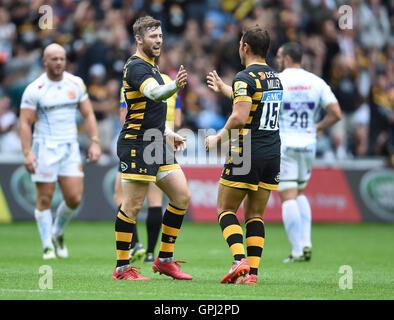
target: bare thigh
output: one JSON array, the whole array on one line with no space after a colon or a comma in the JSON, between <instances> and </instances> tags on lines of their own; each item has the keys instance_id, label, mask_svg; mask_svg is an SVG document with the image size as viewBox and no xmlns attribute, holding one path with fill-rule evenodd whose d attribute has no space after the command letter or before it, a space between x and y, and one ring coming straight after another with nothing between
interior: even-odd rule
<instances>
[{"instance_id":1,"label":"bare thigh","mask_svg":"<svg viewBox=\"0 0 394 320\"><path fill-rule=\"evenodd\" d=\"M236 213L243 200L247 194L248 190L240 189L226 186L219 184L217 204L217 215L220 215L224 211L230 211Z\"/></svg>"},{"instance_id":2,"label":"bare thigh","mask_svg":"<svg viewBox=\"0 0 394 320\"><path fill-rule=\"evenodd\" d=\"M258 217L262 217L270 195L271 191L266 189L260 188L259 187L257 191L249 191L247 196L244 202L244 211L245 221L252 218Z\"/></svg>"},{"instance_id":3,"label":"bare thigh","mask_svg":"<svg viewBox=\"0 0 394 320\"><path fill-rule=\"evenodd\" d=\"M170 200L170 203L180 209L186 209L189 204L191 196L187 183L186 177L181 169L174 170L165 177L157 182L156 185L167 195Z\"/></svg>"},{"instance_id":4,"label":"bare thigh","mask_svg":"<svg viewBox=\"0 0 394 320\"><path fill-rule=\"evenodd\" d=\"M162 205L163 193L161 189L154 183L150 182L149 184L147 196L148 207L161 207Z\"/></svg>"}]
</instances>

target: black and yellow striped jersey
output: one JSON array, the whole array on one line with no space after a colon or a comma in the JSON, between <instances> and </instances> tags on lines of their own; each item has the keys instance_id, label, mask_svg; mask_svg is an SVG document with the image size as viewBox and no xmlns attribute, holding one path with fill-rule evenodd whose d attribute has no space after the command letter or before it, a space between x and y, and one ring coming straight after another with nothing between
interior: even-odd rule
<instances>
[{"instance_id":1,"label":"black and yellow striped jersey","mask_svg":"<svg viewBox=\"0 0 394 320\"><path fill-rule=\"evenodd\" d=\"M257 63L252 63L246 67L243 71L239 72L234 79L232 85L233 104L242 101L247 101L252 103L251 108L247 122L240 132L240 140L242 143L242 136L251 133L252 152L263 152L266 158L273 158L280 155L280 141L278 119L283 97L283 88L281 82L276 73L267 64Z\"/></svg>"},{"instance_id":2,"label":"black and yellow striped jersey","mask_svg":"<svg viewBox=\"0 0 394 320\"><path fill-rule=\"evenodd\" d=\"M124 141L131 141L142 140L145 130L156 128L164 133L167 109L167 103L164 101L156 102L144 96L142 92L147 83L155 79L161 85L165 84L157 66L154 61L138 55L132 55L125 64L123 78L124 97L127 107L127 113L124 125L120 134L120 138Z\"/></svg>"}]
</instances>

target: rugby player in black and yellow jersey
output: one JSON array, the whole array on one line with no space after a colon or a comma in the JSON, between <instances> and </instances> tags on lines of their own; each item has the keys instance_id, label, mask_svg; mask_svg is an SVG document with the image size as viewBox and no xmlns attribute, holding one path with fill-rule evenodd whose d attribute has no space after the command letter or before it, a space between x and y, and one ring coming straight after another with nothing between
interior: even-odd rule
<instances>
[{"instance_id":1,"label":"rugby player in black and yellow jersey","mask_svg":"<svg viewBox=\"0 0 394 320\"><path fill-rule=\"evenodd\" d=\"M165 127L167 107L166 99L185 86L187 82L187 72L181 65L175 80L165 84L154 61L160 54L163 39L160 21L148 16L137 19L133 26L133 30L137 46L136 53L128 59L124 69L123 81L124 93L127 106L127 112L124 125L118 138L117 151L121 164L122 178L122 202L115 223L117 262L112 278L118 280L151 280L142 276L129 263L129 252L137 216L142 206L148 190L149 182L155 182L160 189L168 196L170 202L163 216L161 245L159 254L152 266L154 272L159 272L177 279L192 280L191 276L181 271L177 261L173 261L174 245L182 224L184 215L190 200L190 194L184 174L175 160L173 151L185 147L185 139ZM174 149L171 150L163 138L163 133ZM153 140L145 135L155 129ZM157 158L157 152L163 156Z\"/></svg>"},{"instance_id":2,"label":"rugby player in black and yellow jersey","mask_svg":"<svg viewBox=\"0 0 394 320\"><path fill-rule=\"evenodd\" d=\"M225 165L219 185L217 209L218 219L225 238L235 259L230 271L222 278L221 283L234 283L257 284L257 274L263 248L265 232L262 218L271 190L277 190L279 181L280 161L280 140L278 122L278 117L283 95L282 85L277 75L266 63L265 58L269 47L270 39L268 32L263 28L258 26L247 29L240 40L239 52L242 64L247 67L237 74L231 86L224 84L215 71L211 72L207 77L208 86L216 92L221 93L233 99L233 110L223 129L217 135L207 136L205 143L206 149L211 150L223 143L226 138L239 141L239 145L230 149L229 159ZM245 256L245 249L243 243L243 231L235 214L244 199L244 215L246 227L247 260ZM250 160L250 171L239 173L240 165L232 161L235 153L245 161ZM239 129L237 137L231 136L233 129ZM250 147L246 148L246 139L250 139ZM237 282L239 276L243 277Z\"/></svg>"}]
</instances>

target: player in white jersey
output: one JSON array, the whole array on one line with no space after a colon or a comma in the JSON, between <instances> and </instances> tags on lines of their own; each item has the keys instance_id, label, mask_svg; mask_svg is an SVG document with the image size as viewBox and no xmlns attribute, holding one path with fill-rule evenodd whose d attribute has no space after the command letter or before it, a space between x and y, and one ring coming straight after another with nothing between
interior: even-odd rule
<instances>
[{"instance_id":1,"label":"player in white jersey","mask_svg":"<svg viewBox=\"0 0 394 320\"><path fill-rule=\"evenodd\" d=\"M280 71L279 77L283 86L283 104L280 111L279 122L281 141L281 157L280 180L278 191L282 202L282 218L287 235L292 247L291 256L282 262L310 261L312 248L311 237L311 209L308 199L303 192L310 178L316 150L316 137L317 131L323 131L341 119L341 110L337 100L330 88L323 79L301 68L302 49L298 43L290 42L280 47L277 53L277 61ZM325 109L326 115L317 123L321 108Z\"/></svg>"},{"instance_id":2,"label":"player in white jersey","mask_svg":"<svg viewBox=\"0 0 394 320\"><path fill-rule=\"evenodd\" d=\"M44 250L43 259L51 259L57 257L64 258L68 257L68 250L64 243L63 230L72 217L81 201L83 190L83 174L81 158L77 136L76 112L78 108L82 115L87 132L92 141L87 154L88 159L96 163L101 155L101 150L99 143L96 119L82 79L65 71L66 61L66 56L64 48L57 44L51 44L45 48L43 56L44 73L25 88L22 98L20 117L20 133L23 151L25 156L24 164L36 185L37 197L35 215ZM51 204L55 186L58 180L64 199L57 209L55 218L52 224ZM34 130L32 135L32 127L34 123Z\"/></svg>"}]
</instances>

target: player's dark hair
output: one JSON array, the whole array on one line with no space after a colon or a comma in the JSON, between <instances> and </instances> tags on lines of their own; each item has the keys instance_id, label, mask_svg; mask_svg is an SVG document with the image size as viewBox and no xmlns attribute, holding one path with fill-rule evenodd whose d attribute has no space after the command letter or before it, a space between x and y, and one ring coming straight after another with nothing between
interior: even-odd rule
<instances>
[{"instance_id":1,"label":"player's dark hair","mask_svg":"<svg viewBox=\"0 0 394 320\"><path fill-rule=\"evenodd\" d=\"M268 31L262 27L258 26L253 27L249 28L243 33L242 39L242 43L248 43L251 49L254 54L260 56L265 59L269 48L270 42L270 37Z\"/></svg>"},{"instance_id":2,"label":"player's dark hair","mask_svg":"<svg viewBox=\"0 0 394 320\"><path fill-rule=\"evenodd\" d=\"M302 50L301 45L295 42L289 42L282 45L282 54L283 58L287 56L288 56L292 59L293 63L301 63L303 51Z\"/></svg>"},{"instance_id":3,"label":"player's dark hair","mask_svg":"<svg viewBox=\"0 0 394 320\"><path fill-rule=\"evenodd\" d=\"M161 21L157 20L150 16L144 16L139 18L138 18L134 24L133 25L133 30L134 36L138 35L142 37L144 37L145 33L149 30L155 30L160 27L161 27Z\"/></svg>"}]
</instances>

